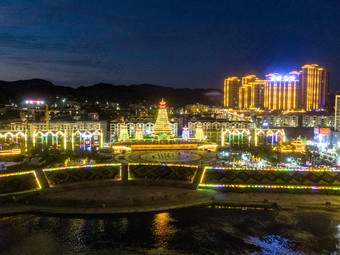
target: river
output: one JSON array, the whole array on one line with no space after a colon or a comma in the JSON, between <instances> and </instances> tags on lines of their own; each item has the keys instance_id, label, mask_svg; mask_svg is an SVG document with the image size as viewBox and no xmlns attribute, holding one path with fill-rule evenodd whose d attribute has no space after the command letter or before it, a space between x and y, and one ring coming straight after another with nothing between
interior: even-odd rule
<instances>
[{"instance_id":1,"label":"river","mask_svg":"<svg viewBox=\"0 0 340 255\"><path fill-rule=\"evenodd\" d=\"M81 216L73 217L66 216L30 215L18 215L0 218L0 254L12 255L37 254L47 255L56 254L152 254L328 254L337 252L340 239L340 219L335 216L339 214L335 212L306 210L290 211L264 210L260 208L254 209L238 209L197 207L163 212L85 217Z\"/></svg>"}]
</instances>

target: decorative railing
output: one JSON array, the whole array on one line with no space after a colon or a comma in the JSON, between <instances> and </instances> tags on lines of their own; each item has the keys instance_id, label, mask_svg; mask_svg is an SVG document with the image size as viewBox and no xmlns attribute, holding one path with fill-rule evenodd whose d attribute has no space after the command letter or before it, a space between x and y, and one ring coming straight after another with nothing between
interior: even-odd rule
<instances>
[{"instance_id":1,"label":"decorative railing","mask_svg":"<svg viewBox=\"0 0 340 255\"><path fill-rule=\"evenodd\" d=\"M0 194L38 190L42 188L46 188L61 184L89 181L101 180L105 179L125 182L139 180L163 180L178 181L181 183L186 182L194 187L207 188L220 188L234 191L238 190L251 191L265 190L282 191L297 191L301 190L308 191L314 190L325 191L340 191L340 170L328 169L298 169L276 168L264 168L222 167L216 168L208 166L202 167L194 165L152 163L130 163L126 165L118 163L104 164L88 165L51 168L18 172L6 172L0 173Z\"/></svg>"},{"instance_id":2,"label":"decorative railing","mask_svg":"<svg viewBox=\"0 0 340 255\"><path fill-rule=\"evenodd\" d=\"M205 167L199 186L201 187L218 188L223 188L231 190L242 189L252 190L256 189L295 190L331 190L336 191L340 190L340 170L326 169L297 169L275 168L221 168Z\"/></svg>"}]
</instances>

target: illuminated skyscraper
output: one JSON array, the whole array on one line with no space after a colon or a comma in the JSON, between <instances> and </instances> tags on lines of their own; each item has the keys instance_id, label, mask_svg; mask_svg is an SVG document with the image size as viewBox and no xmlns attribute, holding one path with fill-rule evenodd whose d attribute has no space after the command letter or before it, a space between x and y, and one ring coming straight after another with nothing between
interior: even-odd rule
<instances>
[{"instance_id":1,"label":"illuminated skyscraper","mask_svg":"<svg viewBox=\"0 0 340 255\"><path fill-rule=\"evenodd\" d=\"M241 109L258 108L263 109L264 105L264 92L265 82L264 80L260 80L254 75L249 75L247 76L242 78L242 87L240 87L239 92L239 109Z\"/></svg>"},{"instance_id":2,"label":"illuminated skyscraper","mask_svg":"<svg viewBox=\"0 0 340 255\"><path fill-rule=\"evenodd\" d=\"M268 74L266 77L266 81L264 97L264 105L265 109L270 110L292 110L298 108L298 104L297 101L299 97L298 92L299 82L296 78L296 76L291 74L289 75L272 74Z\"/></svg>"},{"instance_id":3,"label":"illuminated skyscraper","mask_svg":"<svg viewBox=\"0 0 340 255\"><path fill-rule=\"evenodd\" d=\"M260 80L254 75L249 75L242 78L242 83L241 88L238 77L231 77L225 80L224 85L224 107L244 109L252 109L256 108L270 110L300 110L313 111L319 109L325 109L327 105L327 97L329 93L329 80L330 76L328 70L320 67L316 64L312 64L303 66L301 71L292 71L288 75L272 74L266 75L266 80Z\"/></svg>"},{"instance_id":4,"label":"illuminated skyscraper","mask_svg":"<svg viewBox=\"0 0 340 255\"><path fill-rule=\"evenodd\" d=\"M173 136L170 124L168 117L166 106L166 102L162 99L161 103L160 101L159 109L156 121L154 128L154 132L153 136L156 138L160 138L158 137L164 138L168 138L166 139L173 137Z\"/></svg>"},{"instance_id":5,"label":"illuminated skyscraper","mask_svg":"<svg viewBox=\"0 0 340 255\"><path fill-rule=\"evenodd\" d=\"M239 88L239 109L248 109L250 107L251 103L251 86L249 85L245 85Z\"/></svg>"},{"instance_id":6,"label":"illuminated skyscraper","mask_svg":"<svg viewBox=\"0 0 340 255\"><path fill-rule=\"evenodd\" d=\"M327 69L319 67L317 64L313 64L309 65L305 65L302 67L302 71L300 71L301 87L301 107L308 111L325 108L326 104L327 97L329 92L329 79L330 77L329 72Z\"/></svg>"},{"instance_id":7,"label":"illuminated skyscraper","mask_svg":"<svg viewBox=\"0 0 340 255\"><path fill-rule=\"evenodd\" d=\"M237 108L238 106L238 100L239 96L238 96L240 84L240 80L236 77L230 77L224 80L224 107L227 108Z\"/></svg>"}]
</instances>

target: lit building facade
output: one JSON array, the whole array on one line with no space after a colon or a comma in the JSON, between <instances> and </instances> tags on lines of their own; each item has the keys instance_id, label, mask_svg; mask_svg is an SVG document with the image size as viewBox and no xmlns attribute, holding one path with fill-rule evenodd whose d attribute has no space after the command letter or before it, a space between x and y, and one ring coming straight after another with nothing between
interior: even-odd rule
<instances>
[{"instance_id":1,"label":"lit building facade","mask_svg":"<svg viewBox=\"0 0 340 255\"><path fill-rule=\"evenodd\" d=\"M248 109L250 107L251 103L251 86L245 85L247 86L244 86L240 87L239 92L239 103L238 108L241 109Z\"/></svg>"},{"instance_id":2,"label":"lit building facade","mask_svg":"<svg viewBox=\"0 0 340 255\"><path fill-rule=\"evenodd\" d=\"M308 64L303 66L301 71L293 71L286 75L281 75L276 73L266 75L266 80L260 80L254 75L249 75L242 78L242 86L239 85L239 79L236 77L231 77L225 80L224 85L224 106L229 108L250 109L264 109L268 111L303 109L307 111L312 111L320 109L325 109L327 105L327 97L329 93L329 84L330 76L329 71L325 68L320 67L316 64ZM235 104L236 100L239 103Z\"/></svg>"},{"instance_id":3,"label":"lit building facade","mask_svg":"<svg viewBox=\"0 0 340 255\"><path fill-rule=\"evenodd\" d=\"M66 149L66 136L65 132L57 131L36 131L33 135L33 146L42 146L53 147L57 149Z\"/></svg>"},{"instance_id":4,"label":"lit building facade","mask_svg":"<svg viewBox=\"0 0 340 255\"><path fill-rule=\"evenodd\" d=\"M23 151L26 149L27 145L27 137L25 133L26 132L16 131L0 130L0 151L7 150L19 150Z\"/></svg>"},{"instance_id":5,"label":"lit building facade","mask_svg":"<svg viewBox=\"0 0 340 255\"><path fill-rule=\"evenodd\" d=\"M152 135L154 124L153 122L143 121L135 121L123 123L124 122L122 122L115 121L110 123L110 142L112 142L116 140L120 137L121 130L123 125L126 125L129 137L135 137L137 129L137 127L141 127L143 135L144 136L148 136Z\"/></svg>"},{"instance_id":6,"label":"lit building facade","mask_svg":"<svg viewBox=\"0 0 340 255\"><path fill-rule=\"evenodd\" d=\"M221 135L222 135L221 140L221 145L224 146L231 146L248 144L249 146L251 140L250 131L249 129L225 129L227 130L222 130Z\"/></svg>"},{"instance_id":7,"label":"lit building facade","mask_svg":"<svg viewBox=\"0 0 340 255\"><path fill-rule=\"evenodd\" d=\"M49 121L49 128L47 131L46 122L41 121L39 122L11 122L11 131L19 131L27 132L27 139L29 143L33 143L34 134L37 134L40 130L44 134L49 131L55 132L60 131L65 134L66 138L66 142L72 142L72 133L73 133L79 130L84 130L82 131L91 130L100 130L102 137L105 142L107 130L107 122L105 121Z\"/></svg>"},{"instance_id":8,"label":"lit building facade","mask_svg":"<svg viewBox=\"0 0 340 255\"><path fill-rule=\"evenodd\" d=\"M238 106L239 93L240 83L240 79L239 79L236 77L230 77L224 80L224 107L227 108L237 108Z\"/></svg>"},{"instance_id":9,"label":"lit building facade","mask_svg":"<svg viewBox=\"0 0 340 255\"><path fill-rule=\"evenodd\" d=\"M308 114L310 115L303 115L303 126L306 127L333 127L335 122L335 116L333 115L312 115Z\"/></svg>"},{"instance_id":10,"label":"lit building facade","mask_svg":"<svg viewBox=\"0 0 340 255\"><path fill-rule=\"evenodd\" d=\"M116 122L116 121L110 123L110 142L113 142L117 140L120 136L122 125L126 125L127 126L127 130L129 137L134 137L136 136L137 128L140 127L142 132L143 137L151 137L154 131L155 122L154 124L154 122L144 121L146 122L141 121L125 122L127 123L120 122ZM170 125L171 131L176 137L178 133L178 123L171 123L170 121Z\"/></svg>"},{"instance_id":11,"label":"lit building facade","mask_svg":"<svg viewBox=\"0 0 340 255\"><path fill-rule=\"evenodd\" d=\"M267 110L273 110L271 111L280 110L292 110L298 108L298 103L299 97L298 93L299 89L299 82L296 78L296 76L291 74L289 75L281 75L276 73L274 74L270 74L266 75L266 81L264 95L264 108Z\"/></svg>"},{"instance_id":12,"label":"lit building facade","mask_svg":"<svg viewBox=\"0 0 340 255\"><path fill-rule=\"evenodd\" d=\"M90 151L93 150L97 150L103 147L103 139L102 130L76 130L78 131L73 130L72 135L72 149L78 149Z\"/></svg>"},{"instance_id":13,"label":"lit building facade","mask_svg":"<svg viewBox=\"0 0 340 255\"><path fill-rule=\"evenodd\" d=\"M278 145L282 144L285 140L285 134L284 129L255 129L254 139L255 141L254 142L255 146L262 145Z\"/></svg>"},{"instance_id":14,"label":"lit building facade","mask_svg":"<svg viewBox=\"0 0 340 255\"><path fill-rule=\"evenodd\" d=\"M149 118L141 118L133 119L133 118L126 122L118 121L112 121L110 124L110 142L112 143L118 140L122 141L121 137L122 135L121 133L124 129L124 140L136 138L134 139L139 140L152 138L160 140L164 139L167 140L172 139L173 137L178 135L178 125L184 120L181 118L173 118L169 120L166 103L162 98L162 101L160 102L156 120ZM179 123L173 121L177 121Z\"/></svg>"},{"instance_id":15,"label":"lit building facade","mask_svg":"<svg viewBox=\"0 0 340 255\"><path fill-rule=\"evenodd\" d=\"M300 71L301 87L301 107L309 111L325 108L328 94L329 94L329 79L330 77L329 72L327 69L319 67L317 64L312 64L310 65L304 65Z\"/></svg>"},{"instance_id":16,"label":"lit building facade","mask_svg":"<svg viewBox=\"0 0 340 255\"><path fill-rule=\"evenodd\" d=\"M340 92L338 92L336 93L335 104L335 113L334 128L337 132L338 131L340 130Z\"/></svg>"},{"instance_id":17,"label":"lit building facade","mask_svg":"<svg viewBox=\"0 0 340 255\"><path fill-rule=\"evenodd\" d=\"M197 103L196 104L186 105L185 108L185 113L188 114L193 114L195 115L204 113L213 112L214 110L214 108L209 106L210 105L205 105Z\"/></svg>"},{"instance_id":18,"label":"lit building facade","mask_svg":"<svg viewBox=\"0 0 340 255\"><path fill-rule=\"evenodd\" d=\"M239 109L248 109L252 108L252 109L256 108L263 109L264 105L264 94L265 82L264 80L260 80L254 75L248 75L250 76L243 77L242 80L242 87L240 87L239 92Z\"/></svg>"},{"instance_id":19,"label":"lit building facade","mask_svg":"<svg viewBox=\"0 0 340 255\"><path fill-rule=\"evenodd\" d=\"M279 114L281 115L273 114L265 114L267 115L263 115L262 122L263 123L261 123L263 127L295 127L299 126L299 116L297 115L287 115Z\"/></svg>"},{"instance_id":20,"label":"lit building facade","mask_svg":"<svg viewBox=\"0 0 340 255\"><path fill-rule=\"evenodd\" d=\"M261 126L266 127L296 127L300 126L305 127L333 127L335 122L335 115L319 114L304 114L266 114L262 116Z\"/></svg>"},{"instance_id":21,"label":"lit building facade","mask_svg":"<svg viewBox=\"0 0 340 255\"><path fill-rule=\"evenodd\" d=\"M253 122L243 121L234 121L218 120L214 120L208 121L203 120L199 121L189 121L188 124L189 131L190 137L195 137L196 131L198 125L202 125L202 129L204 133L205 138L210 142L215 142L219 144L221 144L222 138L222 130L231 129L251 129L255 128L255 124Z\"/></svg>"}]
</instances>

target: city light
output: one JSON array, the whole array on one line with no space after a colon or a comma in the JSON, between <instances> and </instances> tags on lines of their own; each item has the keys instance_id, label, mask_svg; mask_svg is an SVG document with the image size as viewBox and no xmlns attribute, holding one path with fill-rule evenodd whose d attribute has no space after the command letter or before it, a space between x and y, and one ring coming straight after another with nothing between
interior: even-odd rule
<instances>
[{"instance_id":1,"label":"city light","mask_svg":"<svg viewBox=\"0 0 340 255\"><path fill-rule=\"evenodd\" d=\"M317 190L340 190L340 187L324 186L304 186L298 185L294 186L290 185L247 185L239 184L241 185L235 184L199 184L199 187L224 188L252 188L271 189L298 189Z\"/></svg>"},{"instance_id":2,"label":"city light","mask_svg":"<svg viewBox=\"0 0 340 255\"><path fill-rule=\"evenodd\" d=\"M271 81L293 81L295 80L295 76L293 75L284 75L286 76L278 75L272 75L270 78Z\"/></svg>"},{"instance_id":3,"label":"city light","mask_svg":"<svg viewBox=\"0 0 340 255\"><path fill-rule=\"evenodd\" d=\"M76 169L89 168L93 168L106 166L110 166L114 167L115 166L120 166L121 168L121 163L110 163L106 164L101 164L85 165L81 165L65 167L49 168L43 169L43 172L54 171L69 170Z\"/></svg>"},{"instance_id":4,"label":"city light","mask_svg":"<svg viewBox=\"0 0 340 255\"><path fill-rule=\"evenodd\" d=\"M30 104L31 105L36 104L37 105L41 105L45 104L45 102L41 100L27 100L26 99L25 104Z\"/></svg>"}]
</instances>

